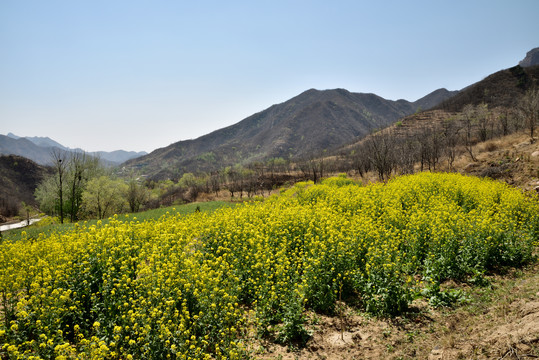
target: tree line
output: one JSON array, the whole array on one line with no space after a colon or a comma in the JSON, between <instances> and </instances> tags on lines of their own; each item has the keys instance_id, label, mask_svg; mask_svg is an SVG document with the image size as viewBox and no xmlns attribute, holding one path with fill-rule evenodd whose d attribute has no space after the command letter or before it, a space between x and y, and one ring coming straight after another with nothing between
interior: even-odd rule
<instances>
[{"instance_id":1,"label":"tree line","mask_svg":"<svg viewBox=\"0 0 539 360\"><path fill-rule=\"evenodd\" d=\"M238 165L209 173L186 173L176 181L169 180L159 181L136 177L132 174L119 176L100 165L98 159L83 152L70 153L55 151L51 154L54 165L54 173L43 180L36 189L35 195L42 211L50 215L57 216L60 223L71 222L87 218L105 218L116 213L133 212L170 205L197 201L201 193L216 194L225 191L230 197L239 199L261 195L287 183L297 181L298 176L291 172L290 162L280 158L273 158L264 163L259 162L244 166Z\"/></svg>"},{"instance_id":2,"label":"tree line","mask_svg":"<svg viewBox=\"0 0 539 360\"><path fill-rule=\"evenodd\" d=\"M40 183L35 192L35 196L40 205L40 210L48 214L58 216L61 223L67 220L71 222L86 218L104 218L116 213L120 213L128 211L135 212L149 199L149 194L146 188L135 179L126 180L115 177L110 171L100 165L99 159L84 152L67 153L60 150L53 150L51 156L54 166L54 174L46 178Z\"/></svg>"}]
</instances>

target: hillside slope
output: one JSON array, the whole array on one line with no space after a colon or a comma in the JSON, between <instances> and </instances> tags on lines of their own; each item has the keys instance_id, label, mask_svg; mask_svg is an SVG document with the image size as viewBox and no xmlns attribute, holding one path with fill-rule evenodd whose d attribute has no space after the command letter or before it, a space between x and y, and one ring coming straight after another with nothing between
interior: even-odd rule
<instances>
[{"instance_id":1,"label":"hillside slope","mask_svg":"<svg viewBox=\"0 0 539 360\"><path fill-rule=\"evenodd\" d=\"M367 134L376 129L386 127L402 117L413 113L419 108L428 108L455 94L442 88L414 102L404 100L390 101L374 94L352 93L343 89L326 90L322 91L311 89L285 102L272 106L243 120L236 124L213 132L194 140L181 141L155 151L145 156L126 162L124 166L138 168L155 179L177 178L186 172L210 171L237 164L246 164L274 157L292 158L313 156L327 150L341 146Z\"/></svg>"},{"instance_id":2,"label":"hillside slope","mask_svg":"<svg viewBox=\"0 0 539 360\"><path fill-rule=\"evenodd\" d=\"M13 214L23 201L27 204L34 205L38 205L34 197L34 192L38 184L41 182L45 175L51 171L50 169L43 167L28 159L20 156L12 155L5 156L1 154L0 159L0 215L7 216L16 215Z\"/></svg>"},{"instance_id":3,"label":"hillside slope","mask_svg":"<svg viewBox=\"0 0 539 360\"><path fill-rule=\"evenodd\" d=\"M539 79L539 66L522 67L518 64L517 66L499 71L463 89L456 95L440 103L433 108L449 111L461 111L465 105L469 104L476 105L483 103L488 104L489 108L500 107L512 107L516 105L516 101L524 94L526 90L538 83Z\"/></svg>"}]
</instances>

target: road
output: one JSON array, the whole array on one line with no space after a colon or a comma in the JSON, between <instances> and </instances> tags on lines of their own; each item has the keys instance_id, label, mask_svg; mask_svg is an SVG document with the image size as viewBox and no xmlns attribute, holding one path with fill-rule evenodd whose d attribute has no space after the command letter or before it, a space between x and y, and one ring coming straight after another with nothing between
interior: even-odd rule
<instances>
[{"instance_id":1,"label":"road","mask_svg":"<svg viewBox=\"0 0 539 360\"><path fill-rule=\"evenodd\" d=\"M28 226L27 220L25 220L20 222L4 225L0 225L0 231L4 231L9 230L20 228L27 226ZM30 225L42 219L43 218L34 218L29 220L30 224Z\"/></svg>"}]
</instances>

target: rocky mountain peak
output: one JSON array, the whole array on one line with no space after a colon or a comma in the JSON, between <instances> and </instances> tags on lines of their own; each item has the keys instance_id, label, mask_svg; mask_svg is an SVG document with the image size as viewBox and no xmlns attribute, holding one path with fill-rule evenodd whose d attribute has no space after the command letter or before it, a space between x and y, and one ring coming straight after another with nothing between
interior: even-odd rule
<instances>
[{"instance_id":1,"label":"rocky mountain peak","mask_svg":"<svg viewBox=\"0 0 539 360\"><path fill-rule=\"evenodd\" d=\"M519 65L523 67L528 67L532 66L539 65L539 47L537 47L527 52L526 56L523 60L519 62Z\"/></svg>"}]
</instances>

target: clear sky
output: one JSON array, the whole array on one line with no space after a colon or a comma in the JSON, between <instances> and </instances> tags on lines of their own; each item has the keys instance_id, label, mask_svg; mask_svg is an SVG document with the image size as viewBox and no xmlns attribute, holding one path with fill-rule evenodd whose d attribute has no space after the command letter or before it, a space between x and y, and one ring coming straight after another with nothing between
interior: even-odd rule
<instances>
[{"instance_id":1,"label":"clear sky","mask_svg":"<svg viewBox=\"0 0 539 360\"><path fill-rule=\"evenodd\" d=\"M322 89L343 88L353 92L375 93L385 98L415 100L440 87L458 90L499 70L516 65L530 49L539 46L539 0L528 0L328 1L276 0L266 1L80 0L0 0L0 134L14 133L20 136L48 136L68 147L79 147L88 151L121 149L151 151L178 141L197 137L237 122L274 104L283 102L310 88Z\"/></svg>"}]
</instances>

